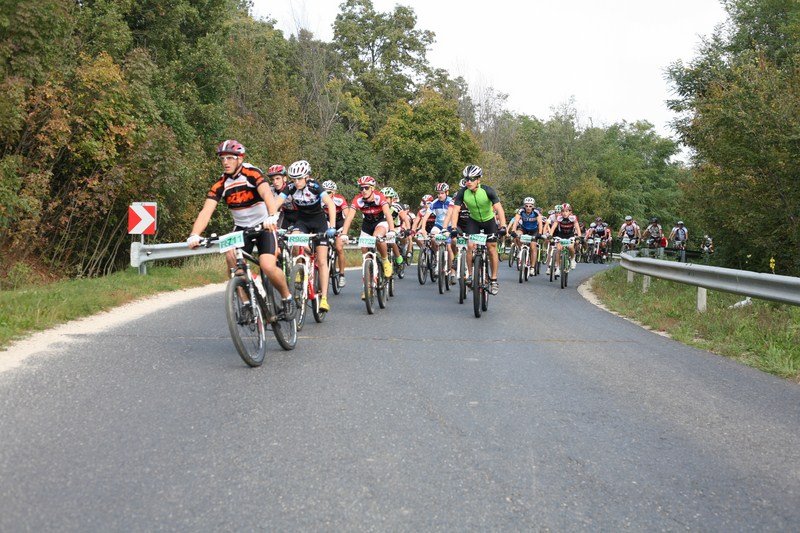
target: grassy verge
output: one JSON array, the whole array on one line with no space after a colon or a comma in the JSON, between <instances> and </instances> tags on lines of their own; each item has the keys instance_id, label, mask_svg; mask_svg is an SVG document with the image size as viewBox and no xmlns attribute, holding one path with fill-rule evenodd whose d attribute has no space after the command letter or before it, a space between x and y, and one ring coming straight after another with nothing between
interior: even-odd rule
<instances>
[{"instance_id":1,"label":"grassy verge","mask_svg":"<svg viewBox=\"0 0 800 533\"><path fill-rule=\"evenodd\" d=\"M224 257L211 255L198 257L188 261L181 268L149 265L147 276L140 276L137 269L129 269L101 278L59 281L0 291L0 349L7 347L11 341L31 332L44 330L68 321L98 313L137 299L159 293L226 281ZM362 258L359 250L345 250L346 264L350 266L360 266Z\"/></svg>"},{"instance_id":2,"label":"grassy verge","mask_svg":"<svg viewBox=\"0 0 800 533\"><path fill-rule=\"evenodd\" d=\"M642 294L642 276L636 275L633 283L627 283L627 272L618 267L599 274L593 278L593 291L608 308L658 330L666 332L679 341L732 358L761 370L800 382L800 308L791 306L756 300L750 306L734 309L727 308L744 297L709 290L707 312L702 314L696 311L696 287L652 278L649 293Z\"/></svg>"}]
</instances>

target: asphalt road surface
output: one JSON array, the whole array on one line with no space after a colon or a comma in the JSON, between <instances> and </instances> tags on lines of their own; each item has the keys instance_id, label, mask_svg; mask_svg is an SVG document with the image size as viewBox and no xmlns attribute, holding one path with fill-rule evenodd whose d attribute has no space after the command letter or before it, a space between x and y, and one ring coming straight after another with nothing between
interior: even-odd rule
<instances>
[{"instance_id":1,"label":"asphalt road surface","mask_svg":"<svg viewBox=\"0 0 800 533\"><path fill-rule=\"evenodd\" d=\"M358 272L351 272L344 293L330 298L333 309L324 324L307 323L294 352L284 352L271 338L266 365L254 370L242 364L229 339L220 290L99 334L83 335L0 375L0 531L435 530L603 530L798 531L800 525L800 386L656 335L585 302L574 286L603 267L582 264L571 275L571 287L565 290L539 277L519 286L508 266L501 266L501 291L480 320L473 317L470 301L458 306L455 291L441 297L430 283L421 287L412 275L401 281L388 309L369 317L358 297Z\"/></svg>"}]
</instances>

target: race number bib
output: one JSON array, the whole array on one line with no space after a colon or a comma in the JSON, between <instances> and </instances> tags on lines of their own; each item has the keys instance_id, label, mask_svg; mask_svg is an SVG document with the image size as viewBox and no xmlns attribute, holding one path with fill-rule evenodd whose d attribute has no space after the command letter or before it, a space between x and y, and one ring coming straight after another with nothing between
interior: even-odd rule
<instances>
[{"instance_id":1,"label":"race number bib","mask_svg":"<svg viewBox=\"0 0 800 533\"><path fill-rule=\"evenodd\" d=\"M220 236L218 243L220 253L224 253L232 249L244 247L244 242L243 231L239 231L230 233Z\"/></svg>"}]
</instances>

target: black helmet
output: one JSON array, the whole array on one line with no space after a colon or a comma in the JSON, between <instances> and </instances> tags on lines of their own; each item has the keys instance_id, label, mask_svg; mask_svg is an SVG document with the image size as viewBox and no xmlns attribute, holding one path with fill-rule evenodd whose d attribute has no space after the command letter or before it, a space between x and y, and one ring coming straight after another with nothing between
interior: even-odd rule
<instances>
[{"instance_id":1,"label":"black helmet","mask_svg":"<svg viewBox=\"0 0 800 533\"><path fill-rule=\"evenodd\" d=\"M658 218L657 217L653 217L650 222L654 224L659 222Z\"/></svg>"}]
</instances>

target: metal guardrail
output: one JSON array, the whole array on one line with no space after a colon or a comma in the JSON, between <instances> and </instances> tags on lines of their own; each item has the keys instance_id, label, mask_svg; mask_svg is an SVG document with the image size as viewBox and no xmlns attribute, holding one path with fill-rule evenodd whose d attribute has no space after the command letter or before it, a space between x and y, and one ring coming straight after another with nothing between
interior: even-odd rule
<instances>
[{"instance_id":1,"label":"metal guardrail","mask_svg":"<svg viewBox=\"0 0 800 533\"><path fill-rule=\"evenodd\" d=\"M131 244L130 258L130 266L136 268L140 268L148 262L165 260L210 254L219 253L219 246L215 243L208 247L201 247L190 249L186 242L145 245L136 241ZM357 244L346 244L343 249L358 249Z\"/></svg>"},{"instance_id":2,"label":"metal guardrail","mask_svg":"<svg viewBox=\"0 0 800 533\"><path fill-rule=\"evenodd\" d=\"M647 277L655 277L708 289L738 294L755 298L795 305L800 305L800 278L701 265L638 257L623 252L620 257L620 265L629 271L641 274ZM698 310L705 311L705 291L702 292L702 305L700 304L701 294L698 292ZM646 278L642 289L646 292L649 279Z\"/></svg>"}]
</instances>

